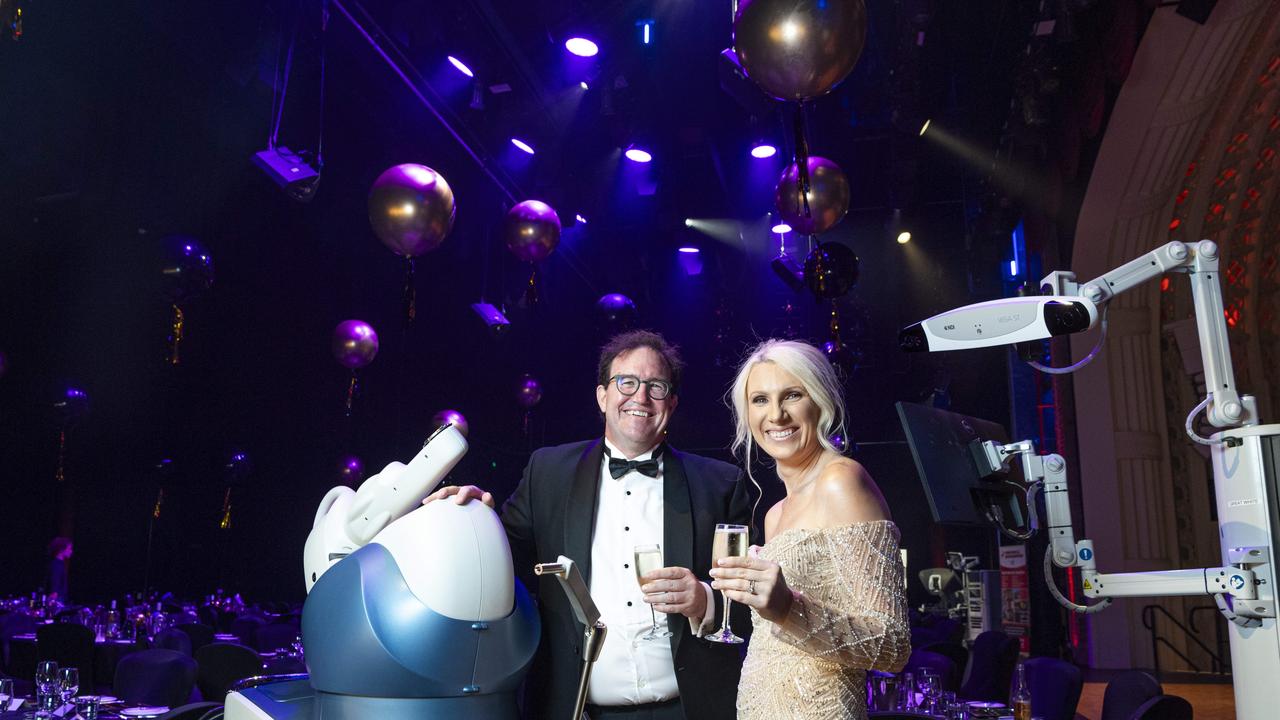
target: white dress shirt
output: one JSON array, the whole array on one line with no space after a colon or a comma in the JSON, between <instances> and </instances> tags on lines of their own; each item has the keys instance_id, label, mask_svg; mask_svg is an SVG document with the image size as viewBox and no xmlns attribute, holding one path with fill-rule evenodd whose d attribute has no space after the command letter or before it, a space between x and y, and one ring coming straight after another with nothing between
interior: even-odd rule
<instances>
[{"instance_id":1,"label":"white dress shirt","mask_svg":"<svg viewBox=\"0 0 1280 720\"><path fill-rule=\"evenodd\" d=\"M609 471L607 454L601 465L595 528L592 544L590 592L608 629L606 639L593 669L588 688L588 703L605 706L632 705L672 700L679 695L669 637L648 642L638 639L650 630L652 623L649 604L645 603L635 571L633 547L647 544L662 545L664 525L663 484L664 456L658 457L659 473L654 479L634 470L615 480ZM707 610L700 624L690 621L690 629L699 636L714 619L713 597L709 585L701 583L707 599ZM607 438L604 443L614 458L626 458ZM666 614L656 613L658 628L667 629ZM650 459L651 451L629 459L640 461Z\"/></svg>"}]
</instances>

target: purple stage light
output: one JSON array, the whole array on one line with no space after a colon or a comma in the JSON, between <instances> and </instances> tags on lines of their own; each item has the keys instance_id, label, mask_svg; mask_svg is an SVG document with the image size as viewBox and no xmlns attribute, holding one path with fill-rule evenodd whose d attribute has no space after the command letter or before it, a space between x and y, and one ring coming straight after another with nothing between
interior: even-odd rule
<instances>
[{"instance_id":1,"label":"purple stage light","mask_svg":"<svg viewBox=\"0 0 1280 720\"><path fill-rule=\"evenodd\" d=\"M470 78L474 78L474 73L467 65L455 57L450 55L447 59L456 69L465 75Z\"/></svg>"},{"instance_id":2,"label":"purple stage light","mask_svg":"<svg viewBox=\"0 0 1280 720\"><path fill-rule=\"evenodd\" d=\"M772 232L779 234L784 234L792 231L792 227L785 223L778 223L772 227Z\"/></svg>"},{"instance_id":3,"label":"purple stage light","mask_svg":"<svg viewBox=\"0 0 1280 720\"><path fill-rule=\"evenodd\" d=\"M776 154L777 150L775 146L766 143L762 143L753 147L751 151L752 156L759 159L764 159L772 157Z\"/></svg>"},{"instance_id":4,"label":"purple stage light","mask_svg":"<svg viewBox=\"0 0 1280 720\"><path fill-rule=\"evenodd\" d=\"M599 49L596 43L586 38L580 37L572 37L565 41L565 48L571 53L580 57L592 57L598 54Z\"/></svg>"},{"instance_id":5,"label":"purple stage light","mask_svg":"<svg viewBox=\"0 0 1280 720\"><path fill-rule=\"evenodd\" d=\"M679 248L678 247L678 252L688 254L696 254L700 253L700 249L696 247L692 246L684 246Z\"/></svg>"},{"instance_id":6,"label":"purple stage light","mask_svg":"<svg viewBox=\"0 0 1280 720\"><path fill-rule=\"evenodd\" d=\"M624 154L631 161L639 163L648 163L652 161L652 155L647 151L633 146L627 149Z\"/></svg>"},{"instance_id":7,"label":"purple stage light","mask_svg":"<svg viewBox=\"0 0 1280 720\"><path fill-rule=\"evenodd\" d=\"M520 139L512 137L511 139L511 143L522 151L531 155L535 154L535 150L529 145Z\"/></svg>"}]
</instances>

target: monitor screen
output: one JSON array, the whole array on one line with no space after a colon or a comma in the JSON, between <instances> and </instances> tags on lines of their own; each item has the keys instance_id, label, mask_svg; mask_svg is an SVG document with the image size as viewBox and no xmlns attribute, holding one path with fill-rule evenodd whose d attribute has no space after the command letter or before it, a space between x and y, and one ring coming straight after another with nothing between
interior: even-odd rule
<instances>
[{"instance_id":1,"label":"monitor screen","mask_svg":"<svg viewBox=\"0 0 1280 720\"><path fill-rule=\"evenodd\" d=\"M1008 434L999 424L915 403L897 402L896 407L934 519L938 523L988 524L987 507L993 505L999 507L1002 521L1006 526L1021 526L1025 517L1025 497L1016 489L1022 485L1021 463L1013 463L1009 472L985 479L981 478L969 446L974 440L1008 442Z\"/></svg>"}]
</instances>

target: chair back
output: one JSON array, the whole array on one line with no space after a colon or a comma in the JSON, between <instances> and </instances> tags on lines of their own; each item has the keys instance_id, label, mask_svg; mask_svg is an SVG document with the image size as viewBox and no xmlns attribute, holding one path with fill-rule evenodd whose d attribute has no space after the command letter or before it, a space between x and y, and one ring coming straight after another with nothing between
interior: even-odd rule
<instances>
[{"instance_id":1,"label":"chair back","mask_svg":"<svg viewBox=\"0 0 1280 720\"><path fill-rule=\"evenodd\" d=\"M253 646L262 653L290 647L300 633L300 626L293 622L274 622L257 628L252 639Z\"/></svg>"},{"instance_id":2,"label":"chair back","mask_svg":"<svg viewBox=\"0 0 1280 720\"><path fill-rule=\"evenodd\" d=\"M113 693L125 702L176 707L186 703L190 697L197 677L197 666L195 661L179 652L165 649L150 649L125 655L117 665L113 686Z\"/></svg>"},{"instance_id":3,"label":"chair back","mask_svg":"<svg viewBox=\"0 0 1280 720\"><path fill-rule=\"evenodd\" d=\"M1137 670L1130 670L1117 675L1107 684L1104 694L1101 716L1101 720L1128 720L1142 704L1155 697L1163 694L1162 684L1148 672Z\"/></svg>"},{"instance_id":4,"label":"chair back","mask_svg":"<svg viewBox=\"0 0 1280 720\"><path fill-rule=\"evenodd\" d=\"M958 694L966 700L980 701L1007 702L1010 684L1019 653L1019 641L1000 631L987 631L979 635L974 642L966 675Z\"/></svg>"},{"instance_id":5,"label":"chair back","mask_svg":"<svg viewBox=\"0 0 1280 720\"><path fill-rule=\"evenodd\" d=\"M230 622L228 632L237 636L244 644L251 644L257 630L267 623L261 617L245 615L247 616L240 616Z\"/></svg>"},{"instance_id":6,"label":"chair back","mask_svg":"<svg viewBox=\"0 0 1280 720\"><path fill-rule=\"evenodd\" d=\"M184 632L175 628L169 628L157 634L152 645L157 648L173 650L181 653L189 657L193 656L192 642L189 636Z\"/></svg>"},{"instance_id":7,"label":"chair back","mask_svg":"<svg viewBox=\"0 0 1280 720\"><path fill-rule=\"evenodd\" d=\"M1083 682L1081 670L1076 666L1063 660L1050 657L1035 657L1027 659L1024 663L1027 681L1032 697L1032 715L1047 720L1073 720L1081 693Z\"/></svg>"},{"instance_id":8,"label":"chair back","mask_svg":"<svg viewBox=\"0 0 1280 720\"><path fill-rule=\"evenodd\" d=\"M956 672L956 678L957 687L968 666L969 651L965 646L958 642L936 642L920 647L920 649L945 656L953 662ZM948 688L953 690L957 688Z\"/></svg>"},{"instance_id":9,"label":"chair back","mask_svg":"<svg viewBox=\"0 0 1280 720\"><path fill-rule=\"evenodd\" d=\"M75 667L80 670L82 678L93 678L94 645L95 639L94 632L85 626L73 623L56 623L38 626L36 630L37 640L37 661L52 660L57 662L60 667Z\"/></svg>"},{"instance_id":10,"label":"chair back","mask_svg":"<svg viewBox=\"0 0 1280 720\"><path fill-rule=\"evenodd\" d=\"M216 642L196 650L195 658L199 668L197 682L203 698L207 700L220 700L224 698L230 686L236 681L264 673L261 657L252 648L232 643Z\"/></svg>"},{"instance_id":11,"label":"chair back","mask_svg":"<svg viewBox=\"0 0 1280 720\"><path fill-rule=\"evenodd\" d=\"M185 633L190 638L192 653L197 652L200 648L213 642L215 633L213 627L202 623L187 623L177 625L173 628Z\"/></svg>"},{"instance_id":12,"label":"chair back","mask_svg":"<svg viewBox=\"0 0 1280 720\"><path fill-rule=\"evenodd\" d=\"M942 690L955 691L958 685L955 664L946 656L925 650L919 649L913 649L904 668L904 672L912 672L919 676L919 670L923 668L929 668L939 677Z\"/></svg>"},{"instance_id":13,"label":"chair back","mask_svg":"<svg viewBox=\"0 0 1280 720\"><path fill-rule=\"evenodd\" d=\"M1175 695L1159 695L1142 704L1132 716L1132 720L1193 720L1193 708L1187 700Z\"/></svg>"}]
</instances>

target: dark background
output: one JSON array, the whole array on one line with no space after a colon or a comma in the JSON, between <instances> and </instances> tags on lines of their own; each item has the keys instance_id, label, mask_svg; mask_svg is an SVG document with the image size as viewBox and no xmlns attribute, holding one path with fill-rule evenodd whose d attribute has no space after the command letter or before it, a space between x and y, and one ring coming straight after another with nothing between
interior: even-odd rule
<instances>
[{"instance_id":1,"label":"dark background","mask_svg":"<svg viewBox=\"0 0 1280 720\"><path fill-rule=\"evenodd\" d=\"M531 449L600 433L593 392L596 351L612 330L594 308L600 295L620 291L636 301L640 326L659 330L683 348L690 367L670 436L678 447L728 459L731 419L722 399L738 360L757 339L782 335L825 341L829 308L787 288L767 266L778 245L768 232L773 186L784 166L794 106L740 103L719 87L716 54L731 43L728 3L472 0L468 2L365 1L362 7L393 39L467 139L511 189L554 205L563 221L582 214L537 272L541 301L531 308L521 302L529 271L503 248L497 228L510 201L336 11L320 39L320 2L125 2L29 2L22 42L0 41L0 346L10 365L0 381L0 526L6 540L0 594L28 592L42 583L44 546L58 532L74 537L71 592L79 600L102 600L142 587L150 514L161 485L167 497L154 531L153 586L191 596L223 586L253 599L302 599L301 550L317 505L348 453L364 458L367 474L415 451L440 408L457 408L469 419L471 450L450 479L509 494ZM1003 140L1033 3L870 1L868 45L850 80L806 111L810 147L844 167L853 189L852 210L823 240L846 243L861 257L861 283L838 304L851 359L844 363L852 441L888 499L916 570L938 563L943 549L985 550L991 531L934 528L893 408L896 400L929 401L943 388L953 410L1009 424L1008 357L1002 349L951 355L905 355L896 350L897 329L944 309L1009 293L1007 227L991 225L990 167L917 139L920 117L936 117L987 158ZM402 162L426 163L446 176L457 197L457 223L444 246L416 261L417 320L406 324L401 301L405 267L372 235L366 213L367 191L380 171ZM249 162L266 145L284 45L297 34L280 138L283 145L315 152L320 138L320 50L324 48L323 179L312 203L296 204ZM217 264L213 289L187 306L181 365L167 363L170 308L160 295L160 238L177 232L200 239ZM381 353L361 374L352 416L343 413L348 374L329 354L332 327L349 317L369 321L380 333ZM93 409L68 432L64 483L55 483L59 429L50 406L69 384L88 392ZM465 57L487 86L506 82L510 93L484 92L485 110L468 108L473 88L443 60L450 53ZM600 37L604 52L592 62L571 59L560 44L578 26ZM468 307L481 298L506 308L513 331L495 339ZM686 217L740 222L742 238L721 242L683 226ZM540 379L545 397L526 419L513 390L523 372ZM650 167L618 162L620 148L641 139L656 151ZM674 248L692 242L702 247L700 275L682 271ZM768 135L784 150L767 161L746 154L755 135ZM237 450L253 460L249 478L232 481L223 468ZM232 528L217 529L228 483L232 484ZM641 46L635 21L654 17L654 44ZM768 503L782 494L773 473L759 468ZM531 159L506 142L516 134L539 149ZM899 247L895 216L910 224L913 242ZM805 242L788 235L788 251L803 257ZM173 459L167 475L154 469L160 457Z\"/></svg>"}]
</instances>

